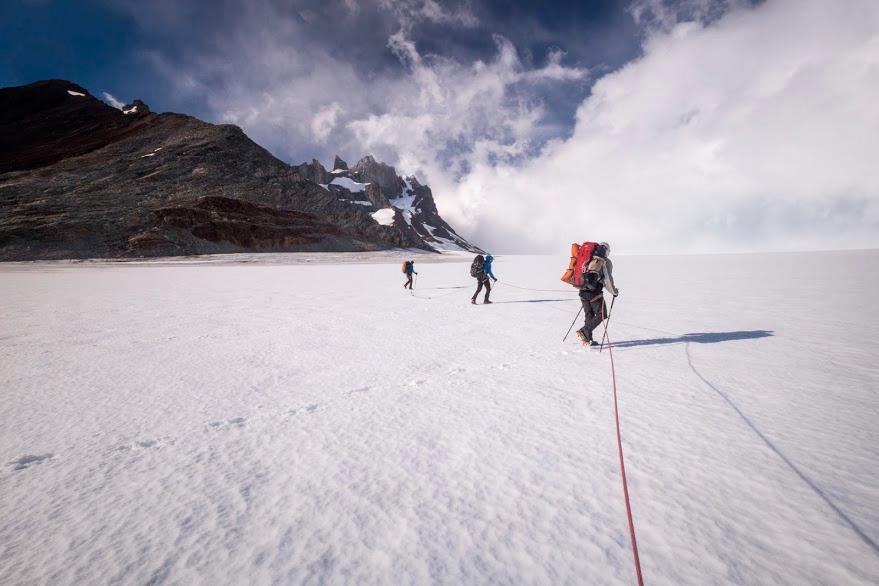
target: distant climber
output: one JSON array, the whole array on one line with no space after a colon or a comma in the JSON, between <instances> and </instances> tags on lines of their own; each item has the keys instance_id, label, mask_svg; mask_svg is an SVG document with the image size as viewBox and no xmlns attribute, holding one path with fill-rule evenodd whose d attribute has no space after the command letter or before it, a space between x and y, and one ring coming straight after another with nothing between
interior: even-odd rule
<instances>
[{"instance_id":1,"label":"distant climber","mask_svg":"<svg viewBox=\"0 0 879 586\"><path fill-rule=\"evenodd\" d=\"M407 280L402 287L412 290L413 288L413 276L418 274L414 269L414 260L408 260L403 263L403 271L407 278Z\"/></svg>"},{"instance_id":2,"label":"distant climber","mask_svg":"<svg viewBox=\"0 0 879 586\"><path fill-rule=\"evenodd\" d=\"M603 242L594 246L588 261L583 263L580 277L579 293L585 316L585 325L575 333L584 345L597 346L598 344L593 337L593 332L607 316L607 311L603 293L605 287L615 298L619 293L619 289L615 285L613 279L613 266L609 256L610 248L608 243ZM592 243L584 243L583 248Z\"/></svg>"},{"instance_id":3,"label":"distant climber","mask_svg":"<svg viewBox=\"0 0 879 586\"><path fill-rule=\"evenodd\" d=\"M493 257L490 255L484 257L478 254L471 265L471 276L477 279L478 285L476 291L471 299L471 304L476 304L476 298L485 286L484 304L492 304L489 298L491 290L491 280L496 282L497 278L493 275L492 268Z\"/></svg>"}]
</instances>

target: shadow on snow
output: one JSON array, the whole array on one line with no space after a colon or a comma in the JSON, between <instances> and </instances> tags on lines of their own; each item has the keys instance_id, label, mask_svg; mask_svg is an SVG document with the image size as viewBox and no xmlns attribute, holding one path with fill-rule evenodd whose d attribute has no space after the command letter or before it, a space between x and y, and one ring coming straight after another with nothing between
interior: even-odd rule
<instances>
[{"instance_id":1,"label":"shadow on snow","mask_svg":"<svg viewBox=\"0 0 879 586\"><path fill-rule=\"evenodd\" d=\"M676 337L670 337L635 340L630 340L614 342L614 348L623 348L684 343L714 343L738 340L756 339L761 338L770 337L774 335L772 331L766 330L751 330L749 331L715 332L691 333Z\"/></svg>"},{"instance_id":2,"label":"shadow on snow","mask_svg":"<svg viewBox=\"0 0 879 586\"><path fill-rule=\"evenodd\" d=\"M558 302L570 302L572 299L535 299L531 300L527 300L507 301L492 301L493 304L512 303L535 303Z\"/></svg>"},{"instance_id":3,"label":"shadow on snow","mask_svg":"<svg viewBox=\"0 0 879 586\"><path fill-rule=\"evenodd\" d=\"M697 370L692 360L689 343L685 348L688 364L693 373L704 383L713 390L736 412L741 419L789 468L795 474L819 497L836 513L838 517L848 525L862 541L872 549L875 554L879 555L879 545L842 509L838 506L824 490L802 471L770 438L765 435L751 418L745 414L727 393L710 381ZM729 334L754 334L762 331L763 336L749 336L753 337L764 337L773 333L761 330L753 332L733 332Z\"/></svg>"}]
</instances>

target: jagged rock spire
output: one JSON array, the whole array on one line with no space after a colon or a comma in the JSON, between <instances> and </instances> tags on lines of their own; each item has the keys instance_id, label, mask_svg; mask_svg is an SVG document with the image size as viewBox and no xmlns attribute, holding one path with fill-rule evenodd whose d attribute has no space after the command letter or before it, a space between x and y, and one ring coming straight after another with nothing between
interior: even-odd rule
<instances>
[{"instance_id":1,"label":"jagged rock spire","mask_svg":"<svg viewBox=\"0 0 879 586\"><path fill-rule=\"evenodd\" d=\"M151 112L150 108L144 102L139 99L135 99L131 104L125 105L122 109L123 114L132 114L143 115L147 114Z\"/></svg>"},{"instance_id":2,"label":"jagged rock spire","mask_svg":"<svg viewBox=\"0 0 879 586\"><path fill-rule=\"evenodd\" d=\"M360 160L351 170L358 173L362 181L378 184L387 197L392 198L400 194L404 184L403 180L398 176L394 167L386 164L377 162L371 155L367 155Z\"/></svg>"}]
</instances>

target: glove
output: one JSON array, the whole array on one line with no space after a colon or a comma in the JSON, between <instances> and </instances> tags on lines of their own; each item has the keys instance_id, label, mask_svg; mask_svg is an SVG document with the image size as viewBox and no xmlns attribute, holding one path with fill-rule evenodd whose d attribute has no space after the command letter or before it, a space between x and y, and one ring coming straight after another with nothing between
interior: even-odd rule
<instances>
[{"instance_id":1,"label":"glove","mask_svg":"<svg viewBox=\"0 0 879 586\"><path fill-rule=\"evenodd\" d=\"M613 294L613 297L616 298L618 296L620 292L619 288L617 288L616 293Z\"/></svg>"},{"instance_id":2,"label":"glove","mask_svg":"<svg viewBox=\"0 0 879 586\"><path fill-rule=\"evenodd\" d=\"M499 280L496 278L493 279L495 283Z\"/></svg>"}]
</instances>

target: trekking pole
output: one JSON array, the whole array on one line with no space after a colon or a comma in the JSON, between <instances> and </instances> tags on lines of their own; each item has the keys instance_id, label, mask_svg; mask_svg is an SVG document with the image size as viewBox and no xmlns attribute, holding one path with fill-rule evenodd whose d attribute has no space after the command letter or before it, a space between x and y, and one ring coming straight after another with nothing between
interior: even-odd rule
<instances>
[{"instance_id":1,"label":"trekking pole","mask_svg":"<svg viewBox=\"0 0 879 586\"><path fill-rule=\"evenodd\" d=\"M583 309L582 304L572 323L568 330L563 338L563 342L565 341L574 325Z\"/></svg>"},{"instance_id":2,"label":"trekking pole","mask_svg":"<svg viewBox=\"0 0 879 586\"><path fill-rule=\"evenodd\" d=\"M613 296L611 306L606 319L605 324L604 332L600 348L600 353L603 349L603 346L605 341L608 327L616 297L617 295Z\"/></svg>"}]
</instances>

